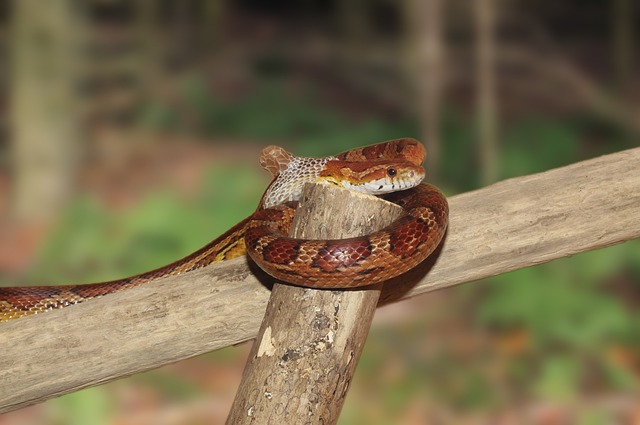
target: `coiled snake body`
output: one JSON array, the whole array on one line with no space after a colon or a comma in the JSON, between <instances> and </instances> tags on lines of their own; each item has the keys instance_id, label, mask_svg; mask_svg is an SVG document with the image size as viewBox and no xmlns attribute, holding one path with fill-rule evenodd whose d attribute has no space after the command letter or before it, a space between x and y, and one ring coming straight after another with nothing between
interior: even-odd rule
<instances>
[{"instance_id":1,"label":"coiled snake body","mask_svg":"<svg viewBox=\"0 0 640 425\"><path fill-rule=\"evenodd\" d=\"M362 148L347 151L332 157L318 158L297 158L280 147L270 146L263 150L260 162L274 177L264 194L256 212L199 250L180 260L149 272L114 281L80 285L22 287L0 288L0 322L67 306L154 281L160 278L180 274L247 254L266 272L284 281L303 286L319 288L344 288L368 285L389 279L410 270L431 254L441 240L447 226L448 206L445 196L434 186L420 183L425 175L421 166L426 154L422 144L412 139L399 139ZM286 237L304 183L321 181L343 186L366 193L379 194L391 193L388 199L404 207L404 214L387 228L366 236L339 240L301 240Z\"/></svg>"}]
</instances>

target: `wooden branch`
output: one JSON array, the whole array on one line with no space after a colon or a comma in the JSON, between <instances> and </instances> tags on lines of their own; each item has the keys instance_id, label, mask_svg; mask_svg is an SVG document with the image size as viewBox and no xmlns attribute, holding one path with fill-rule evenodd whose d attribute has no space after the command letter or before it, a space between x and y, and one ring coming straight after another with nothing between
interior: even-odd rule
<instances>
[{"instance_id":1,"label":"wooden branch","mask_svg":"<svg viewBox=\"0 0 640 425\"><path fill-rule=\"evenodd\" d=\"M85 387L95 385L251 339L256 336L270 293L258 280L244 259L236 259L197 271L63 309L0 324L0 340L4 341L0 363L0 412L12 410ZM381 302L387 303L433 290L486 277L640 237L640 147L538 174L507 180L479 190L450 198L450 227L442 249L435 257L408 274L404 282L390 282L384 286Z\"/></svg>"},{"instance_id":2,"label":"wooden branch","mask_svg":"<svg viewBox=\"0 0 640 425\"><path fill-rule=\"evenodd\" d=\"M382 285L375 285L363 290L346 291L314 290L275 283L265 316L251 353L227 422L234 425L258 423L263 424L336 423L367 336L380 294ZM308 185L304 190L291 233L292 237L312 239L334 239L365 235L388 225L403 212L399 206L374 197L364 195L334 186Z\"/></svg>"}]
</instances>

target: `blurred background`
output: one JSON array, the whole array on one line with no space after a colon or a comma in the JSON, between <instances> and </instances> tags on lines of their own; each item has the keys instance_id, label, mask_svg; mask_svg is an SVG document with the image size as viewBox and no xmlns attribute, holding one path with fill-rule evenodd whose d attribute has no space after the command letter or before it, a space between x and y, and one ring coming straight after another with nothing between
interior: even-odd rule
<instances>
[{"instance_id":1,"label":"blurred background","mask_svg":"<svg viewBox=\"0 0 640 425\"><path fill-rule=\"evenodd\" d=\"M512 176L534 173L638 145L640 130L640 87L638 63L639 4L633 0L342 0L136 0L1 0L0 13L0 284L6 286L88 282L122 277L166 264L200 247L252 212L269 180L258 164L259 151L267 144L279 144L300 155L326 155L392 138L416 137L428 145L428 178L453 196ZM431 294L379 310L339 423L343 424L640 424L640 315L640 241L635 241ZM224 424L250 346L246 343L0 416L0 425L45 424Z\"/></svg>"}]
</instances>

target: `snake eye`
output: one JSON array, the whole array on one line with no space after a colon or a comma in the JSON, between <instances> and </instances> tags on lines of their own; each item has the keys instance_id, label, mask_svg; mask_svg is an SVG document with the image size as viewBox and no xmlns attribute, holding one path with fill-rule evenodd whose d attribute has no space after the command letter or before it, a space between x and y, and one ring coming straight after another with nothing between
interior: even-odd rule
<instances>
[{"instance_id":1,"label":"snake eye","mask_svg":"<svg viewBox=\"0 0 640 425\"><path fill-rule=\"evenodd\" d=\"M388 168L387 170L387 174L392 177L396 175L397 174L397 170L394 168Z\"/></svg>"}]
</instances>

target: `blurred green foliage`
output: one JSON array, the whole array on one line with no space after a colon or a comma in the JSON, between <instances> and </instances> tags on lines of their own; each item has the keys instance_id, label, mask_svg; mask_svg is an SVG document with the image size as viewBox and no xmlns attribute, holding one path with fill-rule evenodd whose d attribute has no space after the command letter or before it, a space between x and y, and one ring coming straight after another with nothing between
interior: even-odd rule
<instances>
[{"instance_id":1,"label":"blurred green foliage","mask_svg":"<svg viewBox=\"0 0 640 425\"><path fill-rule=\"evenodd\" d=\"M142 200L135 209L120 211L109 211L94 198L80 198L71 204L44 245L28 279L28 283L62 283L106 280L138 273L170 263L202 246L254 211L261 194L263 182L258 169L219 164L205 175L198 199L186 200L171 192L159 192L151 194ZM232 172L237 178L227 178Z\"/></svg>"},{"instance_id":2,"label":"blurred green foliage","mask_svg":"<svg viewBox=\"0 0 640 425\"><path fill-rule=\"evenodd\" d=\"M258 81L249 94L233 99L222 99L212 96L203 78L195 76L184 80L181 102L173 107L169 105L155 103L148 106L141 114L141 124L157 129L170 129L197 133L214 139L231 138L264 144L272 142L294 144L299 148L296 153L302 155L325 155L329 152L338 152L354 147L400 137L417 137L417 125L412 120L389 121L371 118L355 122L349 121L341 111L323 104L322 96L313 88L304 87L288 87L285 81L279 78L271 78Z\"/></svg>"},{"instance_id":3,"label":"blurred green foliage","mask_svg":"<svg viewBox=\"0 0 640 425\"><path fill-rule=\"evenodd\" d=\"M607 354L612 348L623 347L631 352L639 350L640 320L636 314L638 299L621 297L619 286L640 294L640 274L637 269L640 241L634 240L621 245L584 253L572 258L558 260L542 266L523 269L491 278L489 287L476 311L477 322L498 329L525 328L532 341L532 349L528 354L529 371L519 376L521 386L531 385L542 395L555 398L575 397L579 394L586 378L590 377L609 387L625 390L638 389L640 384L631 375L625 375L617 362Z\"/></svg>"},{"instance_id":4,"label":"blurred green foliage","mask_svg":"<svg viewBox=\"0 0 640 425\"><path fill-rule=\"evenodd\" d=\"M109 423L108 419L110 414L116 407L110 397L98 387L87 389L73 393L73 395L56 399L54 406L50 423L53 425L84 425L88 424L99 425L106 425Z\"/></svg>"}]
</instances>

